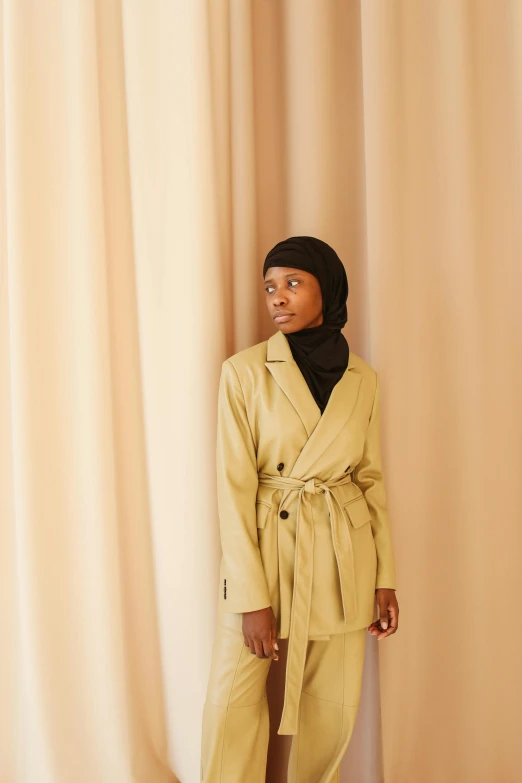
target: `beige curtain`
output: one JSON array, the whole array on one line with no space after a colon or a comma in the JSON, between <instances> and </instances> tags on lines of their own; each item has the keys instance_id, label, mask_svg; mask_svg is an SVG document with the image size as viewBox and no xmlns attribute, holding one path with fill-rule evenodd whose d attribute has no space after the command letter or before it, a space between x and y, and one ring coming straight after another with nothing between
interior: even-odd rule
<instances>
[{"instance_id":1,"label":"beige curtain","mask_svg":"<svg viewBox=\"0 0 522 783\"><path fill-rule=\"evenodd\" d=\"M521 718L520 633L516 604L522 588L522 372L522 6L518 0L96 0L0 0L0 120L0 780L5 783L198 783L201 716L214 633L219 550L214 481L216 397L220 363L232 353L269 336L273 328L264 311L261 265L274 242L293 234L316 235L332 244L346 264L350 285L346 334L351 347L381 373L385 470L397 561L400 631L382 643L369 636L361 708L341 779L361 783L514 783L522 780L516 748ZM270 673L272 727L267 782L284 782L288 738L275 735L282 666Z\"/></svg>"}]
</instances>

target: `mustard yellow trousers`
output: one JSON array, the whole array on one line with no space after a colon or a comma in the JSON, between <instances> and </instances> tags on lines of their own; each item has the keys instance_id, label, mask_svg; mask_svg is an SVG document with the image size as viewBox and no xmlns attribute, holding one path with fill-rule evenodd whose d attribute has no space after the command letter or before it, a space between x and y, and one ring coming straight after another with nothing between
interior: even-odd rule
<instances>
[{"instance_id":1,"label":"mustard yellow trousers","mask_svg":"<svg viewBox=\"0 0 522 783\"><path fill-rule=\"evenodd\" d=\"M266 690L266 681L272 658L259 658L245 645L242 632L219 621L213 647L211 667L202 721L200 782L205 783L265 783L269 730L269 714ZM299 706L298 733L292 736L286 783L337 783L340 779L340 765L353 731L360 698L367 631L365 627L348 633L331 635L329 640L308 640L303 685Z\"/></svg>"}]
</instances>

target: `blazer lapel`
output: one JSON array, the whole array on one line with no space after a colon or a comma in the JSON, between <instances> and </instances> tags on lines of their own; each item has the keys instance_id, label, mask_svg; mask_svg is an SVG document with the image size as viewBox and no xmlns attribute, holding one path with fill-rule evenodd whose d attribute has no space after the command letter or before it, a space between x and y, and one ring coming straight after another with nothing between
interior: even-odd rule
<instances>
[{"instance_id":1,"label":"blazer lapel","mask_svg":"<svg viewBox=\"0 0 522 783\"><path fill-rule=\"evenodd\" d=\"M289 344L284 334L278 331L267 340L267 357L266 366L301 418L308 437L310 437L321 417L320 411L297 364L293 358Z\"/></svg>"},{"instance_id":2,"label":"blazer lapel","mask_svg":"<svg viewBox=\"0 0 522 783\"><path fill-rule=\"evenodd\" d=\"M265 365L288 398L303 422L308 438L293 467L290 476L305 480L313 475L311 470L348 420L354 408L359 390L361 377L354 369L351 352L347 369L332 391L327 405L322 415L297 364L293 358L289 343L284 333L278 331L267 340L267 359Z\"/></svg>"}]
</instances>

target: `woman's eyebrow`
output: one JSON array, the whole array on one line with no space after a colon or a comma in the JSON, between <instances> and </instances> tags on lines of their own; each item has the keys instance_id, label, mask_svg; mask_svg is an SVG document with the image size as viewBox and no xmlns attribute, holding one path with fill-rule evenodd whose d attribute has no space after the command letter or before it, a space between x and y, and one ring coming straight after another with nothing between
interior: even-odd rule
<instances>
[{"instance_id":1,"label":"woman's eyebrow","mask_svg":"<svg viewBox=\"0 0 522 783\"><path fill-rule=\"evenodd\" d=\"M288 278L289 277L301 276L299 270L297 270L293 273L289 273L284 275L284 277ZM270 279L265 279L264 281L265 285L267 283L273 282L272 278L268 278Z\"/></svg>"}]
</instances>

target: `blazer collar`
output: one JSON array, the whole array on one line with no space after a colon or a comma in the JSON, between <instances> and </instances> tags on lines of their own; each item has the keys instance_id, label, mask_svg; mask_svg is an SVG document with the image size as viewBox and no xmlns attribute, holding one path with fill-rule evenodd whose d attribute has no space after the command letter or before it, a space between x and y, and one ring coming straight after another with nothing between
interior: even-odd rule
<instances>
[{"instance_id":1,"label":"blazer collar","mask_svg":"<svg viewBox=\"0 0 522 783\"><path fill-rule=\"evenodd\" d=\"M286 361L296 364L292 354L289 342L284 333L278 330L267 341L267 361ZM347 369L350 370L354 368L355 364L352 352L350 352Z\"/></svg>"},{"instance_id":2,"label":"blazer collar","mask_svg":"<svg viewBox=\"0 0 522 783\"><path fill-rule=\"evenodd\" d=\"M299 478L306 478L303 474L307 474L347 422L355 406L361 382L361 375L355 371L355 364L351 351L347 368L332 391L327 405L322 415L292 354L289 343L284 333L279 330L267 340L267 356L265 365L289 400L301 419L307 434L308 440L292 469L292 475Z\"/></svg>"}]
</instances>

